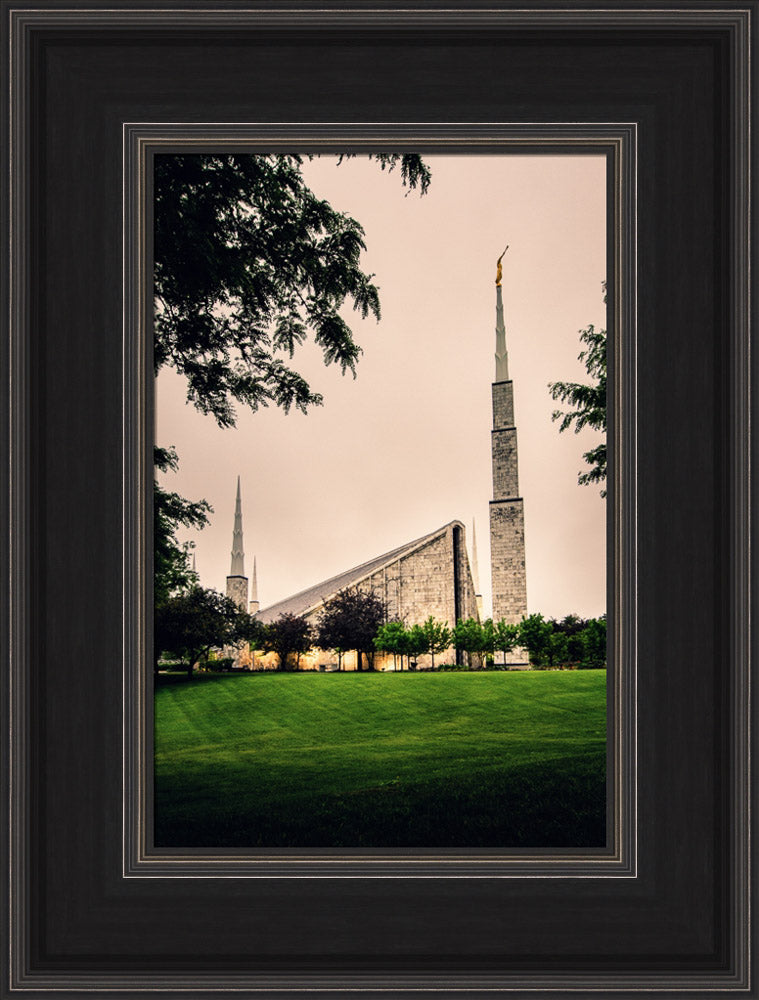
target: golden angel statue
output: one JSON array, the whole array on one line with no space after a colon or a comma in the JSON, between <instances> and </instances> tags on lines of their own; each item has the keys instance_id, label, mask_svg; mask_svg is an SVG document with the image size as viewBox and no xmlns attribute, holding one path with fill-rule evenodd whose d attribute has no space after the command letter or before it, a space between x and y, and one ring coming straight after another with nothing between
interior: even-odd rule
<instances>
[{"instance_id":1,"label":"golden angel statue","mask_svg":"<svg viewBox=\"0 0 759 1000\"><path fill-rule=\"evenodd\" d=\"M497 264L497 272L496 279L495 283L497 287L501 287L502 275L502 259L506 252L509 248L508 244L507 246L501 255L498 259Z\"/></svg>"}]
</instances>

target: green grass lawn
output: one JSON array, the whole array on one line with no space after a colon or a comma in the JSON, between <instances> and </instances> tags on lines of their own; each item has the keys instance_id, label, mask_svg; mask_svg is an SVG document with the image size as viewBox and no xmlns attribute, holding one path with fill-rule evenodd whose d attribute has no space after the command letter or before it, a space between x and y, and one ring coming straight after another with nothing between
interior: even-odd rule
<instances>
[{"instance_id":1,"label":"green grass lawn","mask_svg":"<svg viewBox=\"0 0 759 1000\"><path fill-rule=\"evenodd\" d=\"M464 672L411 674L251 674L202 677L158 686L155 705L155 843L163 847L576 847L603 846L605 839L606 671L564 672Z\"/></svg>"}]
</instances>

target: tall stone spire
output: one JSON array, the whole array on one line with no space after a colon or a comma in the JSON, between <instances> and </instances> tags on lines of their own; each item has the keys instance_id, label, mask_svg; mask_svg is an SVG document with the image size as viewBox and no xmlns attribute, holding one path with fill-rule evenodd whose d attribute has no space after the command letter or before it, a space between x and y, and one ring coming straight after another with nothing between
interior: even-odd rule
<instances>
[{"instance_id":1,"label":"tall stone spire","mask_svg":"<svg viewBox=\"0 0 759 1000\"><path fill-rule=\"evenodd\" d=\"M226 595L234 601L242 611L248 611L248 580L244 572L244 559L240 479L238 475L234 519L233 538L231 558L231 569L226 581Z\"/></svg>"},{"instance_id":2,"label":"tall stone spire","mask_svg":"<svg viewBox=\"0 0 759 1000\"><path fill-rule=\"evenodd\" d=\"M496 288L497 293L496 304L496 319L495 382L505 381L509 379L508 370L508 355L506 347L506 335L504 319L502 292L502 260L509 247L507 246L499 259L497 263Z\"/></svg>"},{"instance_id":3,"label":"tall stone spire","mask_svg":"<svg viewBox=\"0 0 759 1000\"><path fill-rule=\"evenodd\" d=\"M495 382L507 381L509 379L508 368L508 355L506 345L506 335L503 310L502 289L501 285L497 285L496 314L496 326L495 330L496 336L495 363Z\"/></svg>"},{"instance_id":4,"label":"tall stone spire","mask_svg":"<svg viewBox=\"0 0 759 1000\"><path fill-rule=\"evenodd\" d=\"M241 503L240 478L238 475L237 482L237 488L234 521L230 576L245 576L244 567L244 560L243 537Z\"/></svg>"},{"instance_id":5,"label":"tall stone spire","mask_svg":"<svg viewBox=\"0 0 759 1000\"><path fill-rule=\"evenodd\" d=\"M513 383L509 378L503 312L500 257L496 282L496 379L492 386L493 427L491 440L492 450L493 498L490 503L490 525L493 620L516 624L527 611L526 588L523 499L519 496L517 434L515 423ZM506 658L510 666L522 665L526 659L522 650L516 650Z\"/></svg>"}]
</instances>

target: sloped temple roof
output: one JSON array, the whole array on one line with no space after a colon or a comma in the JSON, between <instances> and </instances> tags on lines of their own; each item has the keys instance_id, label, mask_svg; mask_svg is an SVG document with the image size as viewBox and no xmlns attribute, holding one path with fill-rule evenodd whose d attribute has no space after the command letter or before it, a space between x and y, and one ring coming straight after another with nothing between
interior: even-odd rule
<instances>
[{"instance_id":1,"label":"sloped temple roof","mask_svg":"<svg viewBox=\"0 0 759 1000\"><path fill-rule=\"evenodd\" d=\"M354 586L384 567L392 564L403 558L442 535L452 526L464 527L460 521L455 520L430 533L329 579L321 582L269 607L258 612L257 618L266 623L273 621L283 614L304 615L327 601L344 588Z\"/></svg>"}]
</instances>

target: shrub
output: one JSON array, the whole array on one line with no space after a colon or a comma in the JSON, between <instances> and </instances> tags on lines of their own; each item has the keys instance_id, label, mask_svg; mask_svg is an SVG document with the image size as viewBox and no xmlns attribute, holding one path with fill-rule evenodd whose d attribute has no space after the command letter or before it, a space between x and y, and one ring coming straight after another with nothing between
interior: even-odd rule
<instances>
[{"instance_id":1,"label":"shrub","mask_svg":"<svg viewBox=\"0 0 759 1000\"><path fill-rule=\"evenodd\" d=\"M596 619L590 619L581 635L583 647L583 655L580 665L580 669L597 669L606 667L607 639L606 615Z\"/></svg>"}]
</instances>

